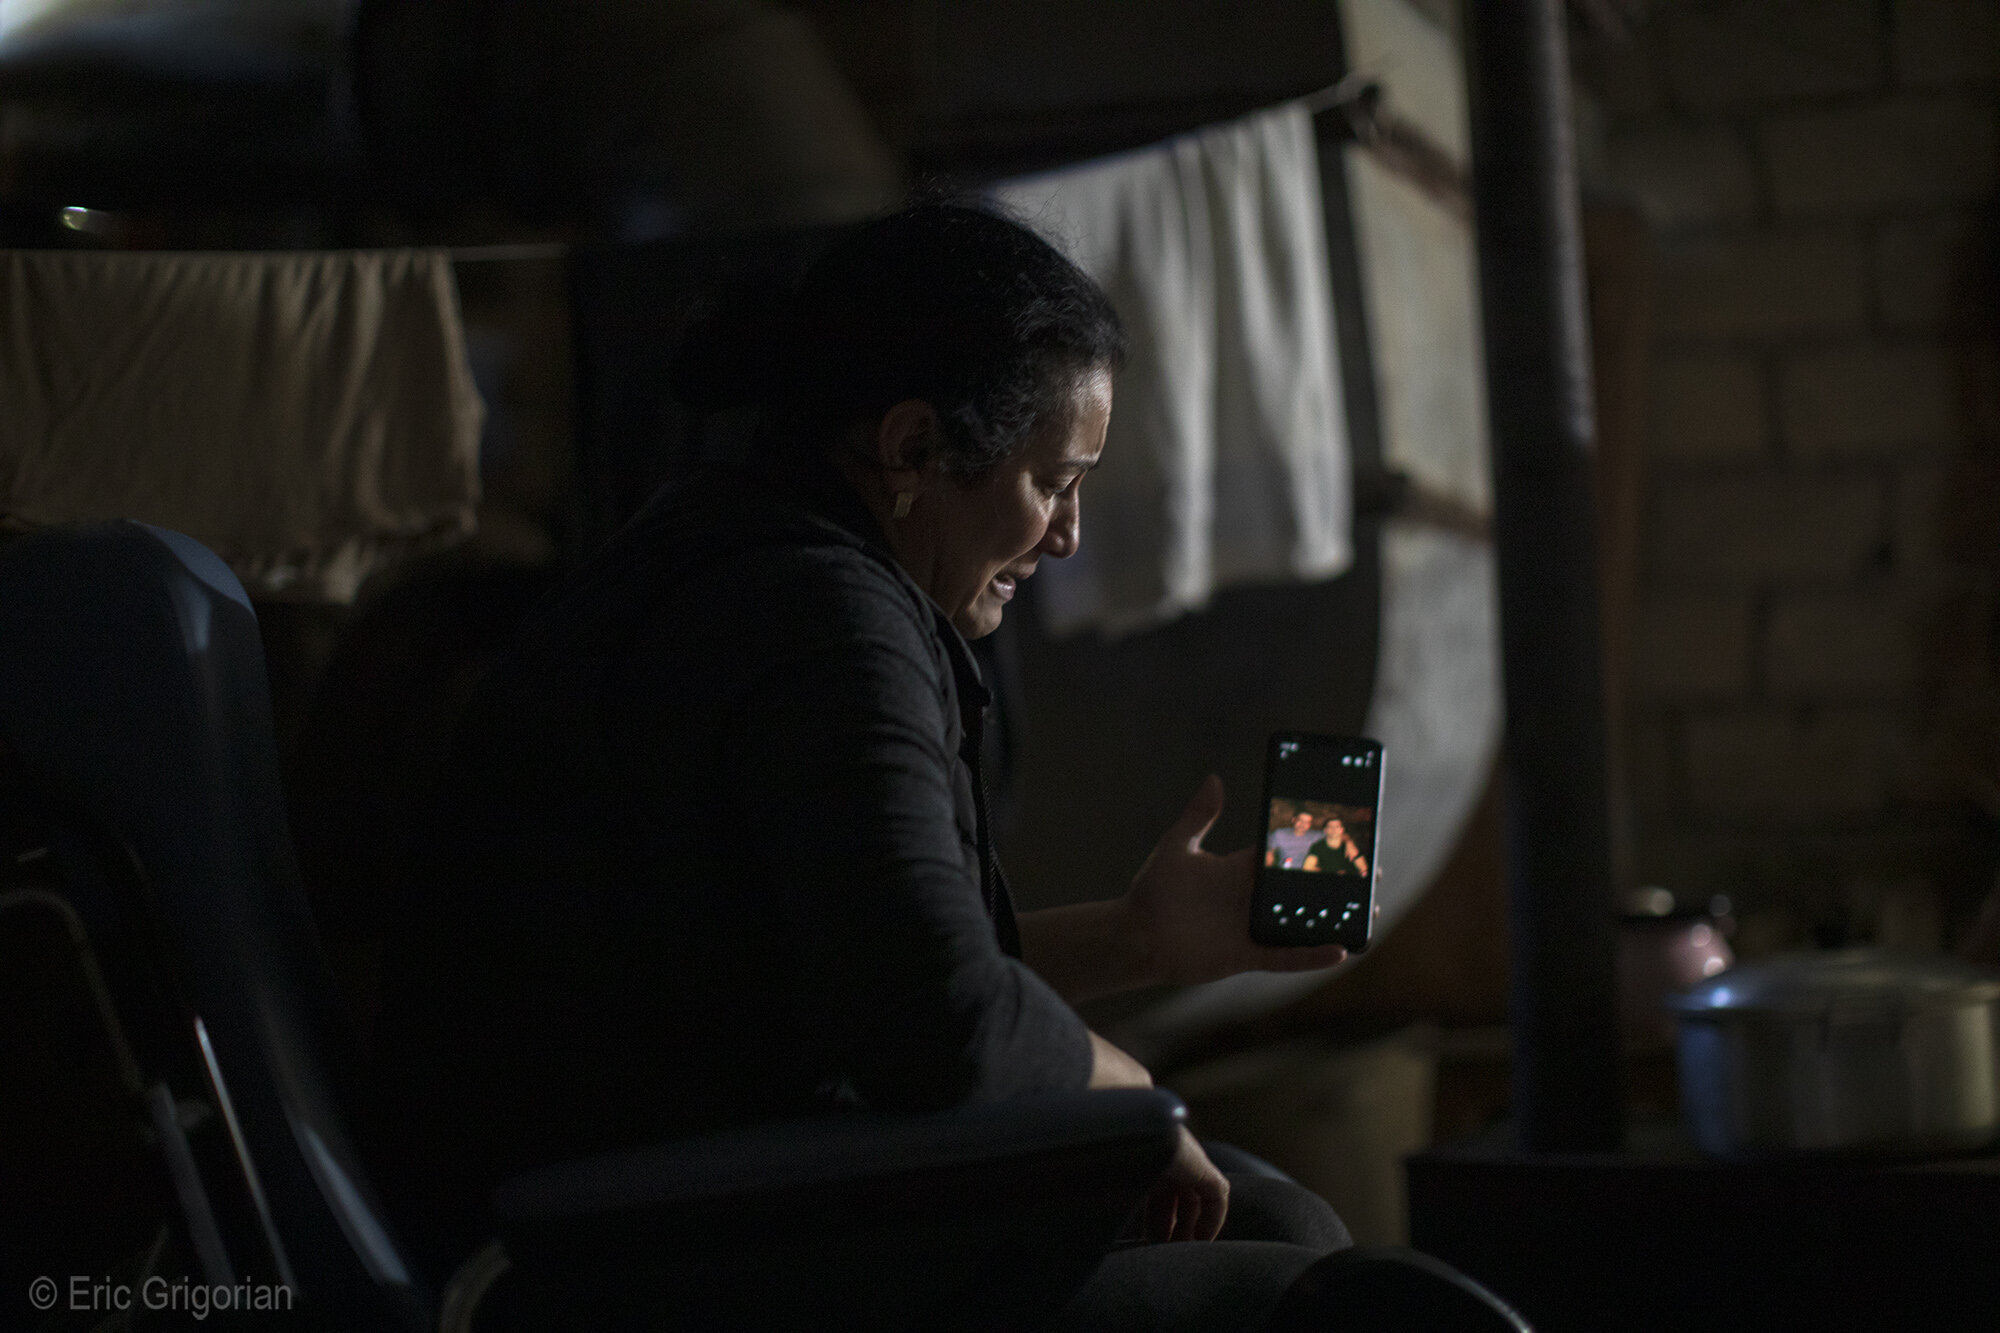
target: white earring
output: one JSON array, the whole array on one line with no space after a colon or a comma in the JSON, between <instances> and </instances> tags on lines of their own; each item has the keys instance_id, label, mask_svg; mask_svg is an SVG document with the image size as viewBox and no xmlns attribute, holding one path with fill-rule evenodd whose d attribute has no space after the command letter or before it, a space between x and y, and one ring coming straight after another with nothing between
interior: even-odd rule
<instances>
[{"instance_id":1,"label":"white earring","mask_svg":"<svg viewBox=\"0 0 2000 1333\"><path fill-rule=\"evenodd\" d=\"M892 511L892 517L898 520L907 518L912 507L914 496L912 492L903 491L896 494Z\"/></svg>"}]
</instances>

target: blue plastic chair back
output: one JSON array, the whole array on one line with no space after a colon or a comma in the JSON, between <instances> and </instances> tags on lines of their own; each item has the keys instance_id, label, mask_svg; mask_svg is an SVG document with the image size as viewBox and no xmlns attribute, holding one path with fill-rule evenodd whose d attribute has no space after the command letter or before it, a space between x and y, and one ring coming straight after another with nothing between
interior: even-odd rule
<instances>
[{"instance_id":1,"label":"blue plastic chair back","mask_svg":"<svg viewBox=\"0 0 2000 1333\"><path fill-rule=\"evenodd\" d=\"M327 1061L345 1051L345 1027L299 882L283 806L262 646L254 613L241 584L216 555L186 536L132 521L38 531L0 550L0 735L30 784L87 816L134 853L171 972L194 1012L184 1017L235 1145L277 1272L301 1303L322 1308L355 1329L427 1327L423 1287L377 1209L344 1127Z\"/></svg>"}]
</instances>

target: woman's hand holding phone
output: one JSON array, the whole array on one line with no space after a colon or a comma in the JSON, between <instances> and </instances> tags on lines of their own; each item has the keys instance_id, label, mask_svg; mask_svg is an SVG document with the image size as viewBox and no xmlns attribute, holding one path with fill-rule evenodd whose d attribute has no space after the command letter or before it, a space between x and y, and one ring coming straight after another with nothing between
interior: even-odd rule
<instances>
[{"instance_id":1,"label":"woman's hand holding phone","mask_svg":"<svg viewBox=\"0 0 2000 1333\"><path fill-rule=\"evenodd\" d=\"M1200 845L1224 807L1225 793L1220 777L1210 775L1153 849L1122 901L1133 920L1132 930L1149 951L1151 975L1156 982L1191 984L1215 980L1246 971L1303 971L1334 966L1347 956L1342 946L1272 947L1255 943L1249 935L1250 905L1258 857L1254 848L1217 856Z\"/></svg>"},{"instance_id":2,"label":"woman's hand holding phone","mask_svg":"<svg viewBox=\"0 0 2000 1333\"><path fill-rule=\"evenodd\" d=\"M1290 972L1331 967L1347 957L1342 946L1268 947L1252 940L1249 928L1251 896L1260 857L1254 848L1219 856L1200 846L1224 806L1222 780L1211 774L1156 844L1125 894L1115 898L1020 914L1024 960L1071 1003L1148 985L1202 983L1253 970Z\"/></svg>"}]
</instances>

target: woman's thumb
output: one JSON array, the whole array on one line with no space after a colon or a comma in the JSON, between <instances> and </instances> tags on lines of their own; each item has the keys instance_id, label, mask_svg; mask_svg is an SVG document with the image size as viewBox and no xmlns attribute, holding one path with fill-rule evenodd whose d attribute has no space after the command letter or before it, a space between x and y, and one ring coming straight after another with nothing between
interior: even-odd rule
<instances>
[{"instance_id":1,"label":"woman's thumb","mask_svg":"<svg viewBox=\"0 0 2000 1333\"><path fill-rule=\"evenodd\" d=\"M1190 851L1197 850L1223 809L1225 798L1224 785L1218 776L1212 773L1206 777L1166 835L1166 841L1184 842Z\"/></svg>"}]
</instances>

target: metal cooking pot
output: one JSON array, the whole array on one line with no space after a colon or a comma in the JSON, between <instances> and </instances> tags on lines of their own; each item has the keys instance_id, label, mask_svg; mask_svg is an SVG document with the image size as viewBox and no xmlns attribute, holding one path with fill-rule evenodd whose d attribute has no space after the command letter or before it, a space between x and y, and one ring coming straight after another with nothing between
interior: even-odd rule
<instances>
[{"instance_id":1,"label":"metal cooking pot","mask_svg":"<svg viewBox=\"0 0 2000 1333\"><path fill-rule=\"evenodd\" d=\"M1853 950L1781 957L1724 971L1667 1002L1679 1019L1679 1069L1685 1121L1697 1145L1711 1155L1736 1158L1805 1152L1917 1155L1974 1149L2000 1138L2000 977L1949 958Z\"/></svg>"}]
</instances>

